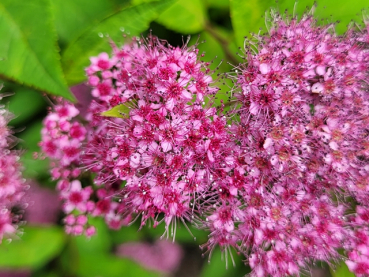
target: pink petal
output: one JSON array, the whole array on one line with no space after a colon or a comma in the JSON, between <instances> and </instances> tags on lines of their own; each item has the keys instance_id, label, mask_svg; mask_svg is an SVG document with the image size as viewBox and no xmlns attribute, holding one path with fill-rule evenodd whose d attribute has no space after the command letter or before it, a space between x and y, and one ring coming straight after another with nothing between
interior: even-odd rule
<instances>
[{"instance_id":1,"label":"pink petal","mask_svg":"<svg viewBox=\"0 0 369 277\"><path fill-rule=\"evenodd\" d=\"M315 85L314 83L311 89L312 93L321 93L325 90L324 89L323 85L319 83L315 83Z\"/></svg>"},{"instance_id":2,"label":"pink petal","mask_svg":"<svg viewBox=\"0 0 369 277\"><path fill-rule=\"evenodd\" d=\"M267 74L270 70L270 66L268 64L262 63L261 65L260 63L259 69L262 74Z\"/></svg>"},{"instance_id":3,"label":"pink petal","mask_svg":"<svg viewBox=\"0 0 369 277\"><path fill-rule=\"evenodd\" d=\"M214 162L215 160L213 154L209 149L207 152L207 155L210 162Z\"/></svg>"},{"instance_id":4,"label":"pink petal","mask_svg":"<svg viewBox=\"0 0 369 277\"><path fill-rule=\"evenodd\" d=\"M164 152L167 152L171 150L172 148L172 146L170 142L168 141L162 141L161 144L161 146Z\"/></svg>"}]
</instances>

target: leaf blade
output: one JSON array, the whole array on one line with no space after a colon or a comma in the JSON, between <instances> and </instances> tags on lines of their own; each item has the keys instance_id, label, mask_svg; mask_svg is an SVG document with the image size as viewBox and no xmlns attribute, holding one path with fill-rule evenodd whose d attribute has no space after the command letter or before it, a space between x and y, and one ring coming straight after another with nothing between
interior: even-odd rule
<instances>
[{"instance_id":1,"label":"leaf blade","mask_svg":"<svg viewBox=\"0 0 369 277\"><path fill-rule=\"evenodd\" d=\"M138 35L147 29L150 22L156 18L160 13L176 1L174 0L162 0L143 4L125 9L108 18L97 25L88 30L71 45L66 49L62 56L62 63L66 76L67 82L70 84L76 84L85 80L85 76L83 70L89 63L89 57L94 56L102 52L110 50L109 40L105 39L101 38L101 34L104 35L109 34L109 38L114 41L118 41L122 39L122 33L121 29L124 28L127 34L132 35Z\"/></svg>"},{"instance_id":2,"label":"leaf blade","mask_svg":"<svg viewBox=\"0 0 369 277\"><path fill-rule=\"evenodd\" d=\"M355 274L349 271L349 270L345 262L341 262L334 271L331 267L330 270L330 272L332 276L333 277L355 277Z\"/></svg>"},{"instance_id":3,"label":"leaf blade","mask_svg":"<svg viewBox=\"0 0 369 277\"><path fill-rule=\"evenodd\" d=\"M203 30L207 19L205 8L204 4L202 0L180 0L170 7L159 16L156 21L169 29L185 34L191 34L199 32Z\"/></svg>"},{"instance_id":4,"label":"leaf blade","mask_svg":"<svg viewBox=\"0 0 369 277\"><path fill-rule=\"evenodd\" d=\"M10 122L10 126L17 126L24 127L24 124L38 114L42 109L46 107L46 103L45 98L36 91L28 88L21 87L15 89L15 93L9 99L6 99L8 103L8 110L13 113L14 117ZM29 100L32 99L32 101Z\"/></svg>"},{"instance_id":5,"label":"leaf blade","mask_svg":"<svg viewBox=\"0 0 369 277\"><path fill-rule=\"evenodd\" d=\"M93 25L94 25L128 5L128 0L118 2L111 0L96 0L92 1L88 0L51 0L51 6L55 21L55 25L59 38L59 44L66 46L75 40Z\"/></svg>"},{"instance_id":6,"label":"leaf blade","mask_svg":"<svg viewBox=\"0 0 369 277\"><path fill-rule=\"evenodd\" d=\"M257 33L260 27L264 27L264 16L267 9L273 5L274 1L270 0L252 0L248 1L240 0L230 0L230 9L232 25L234 30L237 44L241 46L244 42L244 37L248 35L250 31L251 32Z\"/></svg>"},{"instance_id":7,"label":"leaf blade","mask_svg":"<svg viewBox=\"0 0 369 277\"><path fill-rule=\"evenodd\" d=\"M265 13L269 12L271 8L275 9L277 12L282 13L286 10L292 15L295 8L295 14L299 17L313 8L315 1L313 0L299 0L296 6L295 1L287 0L280 0L277 5L274 0L252 0L248 1L238 0L230 0L230 9L232 25L234 29L237 43L240 47L244 42L244 37L249 35L249 32L257 33L261 27L265 32ZM316 19L328 19L321 22L325 25L330 22L340 21L340 23L336 25L336 29L339 34L344 33L347 29L346 25L350 23L351 19L357 22L362 22L362 18L358 13L362 10L369 7L366 1L357 1L354 6L349 2L342 0L338 0L333 3L331 0L323 0L318 1L318 5L313 14Z\"/></svg>"},{"instance_id":8,"label":"leaf blade","mask_svg":"<svg viewBox=\"0 0 369 277\"><path fill-rule=\"evenodd\" d=\"M23 1L2 0L0 4L0 32L2 35L2 42L0 45L0 75L1 77L33 88L40 91L65 97L70 100L74 100L73 96L70 92L66 84L61 67L59 54L56 42L56 34L52 24L48 1L45 0Z\"/></svg>"},{"instance_id":9,"label":"leaf blade","mask_svg":"<svg viewBox=\"0 0 369 277\"><path fill-rule=\"evenodd\" d=\"M116 106L111 109L101 113L102 116L109 117L124 118L128 118L129 116L129 114L130 108L128 107L124 104L121 104Z\"/></svg>"},{"instance_id":10,"label":"leaf blade","mask_svg":"<svg viewBox=\"0 0 369 277\"><path fill-rule=\"evenodd\" d=\"M65 234L61 228L53 227L36 227L27 226L24 230L24 235L21 239L14 241L7 245L1 245L0 250L0 266L10 268L20 268L29 267L33 269L40 268L57 255L62 250L65 240Z\"/></svg>"}]
</instances>

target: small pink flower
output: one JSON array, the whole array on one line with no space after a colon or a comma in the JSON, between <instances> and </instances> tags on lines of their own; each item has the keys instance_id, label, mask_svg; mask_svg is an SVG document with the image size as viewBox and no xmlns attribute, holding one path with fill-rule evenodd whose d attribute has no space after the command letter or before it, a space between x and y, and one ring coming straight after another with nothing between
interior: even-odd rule
<instances>
[{"instance_id":1,"label":"small pink flower","mask_svg":"<svg viewBox=\"0 0 369 277\"><path fill-rule=\"evenodd\" d=\"M21 165L19 161L20 158L18 150L10 150L16 140L12 135L11 129L7 126L12 117L12 115L0 104L0 244L5 236L6 239L17 233L18 224L23 220L22 215L22 211L24 208L26 199L24 195L27 189L25 180L22 177ZM18 209L21 213L17 212ZM0 100L2 97L0 94Z\"/></svg>"}]
</instances>

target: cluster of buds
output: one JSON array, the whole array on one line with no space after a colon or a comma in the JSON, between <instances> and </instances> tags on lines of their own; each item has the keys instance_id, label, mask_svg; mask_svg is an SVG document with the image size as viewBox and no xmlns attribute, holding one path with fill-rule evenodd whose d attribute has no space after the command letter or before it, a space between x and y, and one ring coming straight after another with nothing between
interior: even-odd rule
<instances>
[{"instance_id":1,"label":"cluster of buds","mask_svg":"<svg viewBox=\"0 0 369 277\"><path fill-rule=\"evenodd\" d=\"M10 238L16 233L17 229L23 218L23 211L25 204L22 199L27 187L21 173L22 166L19 162L20 156L20 152L16 150L11 149L16 140L8 126L8 122L12 119L13 115L1 105L0 108L0 244L4 237L12 239ZM0 100L3 98L0 94Z\"/></svg>"},{"instance_id":2,"label":"cluster of buds","mask_svg":"<svg viewBox=\"0 0 369 277\"><path fill-rule=\"evenodd\" d=\"M338 249L346 250L348 268L359 276L367 276L369 272L369 184L369 103L367 79L369 72L368 31L358 31L351 29L343 36L335 35L333 24L319 27L311 16L306 15L300 20L282 17L272 12L272 25L267 35L259 35L245 44L245 62L235 68L236 75L226 75L234 81L231 104L236 103L229 112L223 114L223 107L215 107L212 100L218 89L214 87L209 64L199 60L198 50L194 47L173 47L155 37L136 39L120 48L113 44L113 56L103 53L91 59L91 64L86 70L93 97L87 113L82 117L74 105L60 100L45 120L41 148L52 160L52 177L59 180L58 186L66 215L68 233L92 235L95 230L88 223L87 216L103 216L110 227L116 229L138 219L143 227L149 220L155 226L164 221L166 235L174 236L178 221L210 230L209 240L203 247L211 253L216 245L231 255L231 247L243 254L252 271L250 276L298 276L301 268L308 268L317 261L340 260Z\"/></svg>"}]
</instances>

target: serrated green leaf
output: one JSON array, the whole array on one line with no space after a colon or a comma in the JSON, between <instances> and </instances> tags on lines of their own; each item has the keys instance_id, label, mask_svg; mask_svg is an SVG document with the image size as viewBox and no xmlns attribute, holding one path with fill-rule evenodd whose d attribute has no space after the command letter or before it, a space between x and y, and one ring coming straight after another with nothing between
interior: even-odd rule
<instances>
[{"instance_id":1,"label":"serrated green leaf","mask_svg":"<svg viewBox=\"0 0 369 277\"><path fill-rule=\"evenodd\" d=\"M179 0L169 8L165 11L158 17L156 21L169 29L185 34L191 34L203 31L207 17L206 14L206 10L204 4L201 0Z\"/></svg>"},{"instance_id":2,"label":"serrated green leaf","mask_svg":"<svg viewBox=\"0 0 369 277\"><path fill-rule=\"evenodd\" d=\"M333 277L355 277L355 274L349 271L349 270L345 262L341 262L341 264L337 266L337 267L334 271L331 267L330 269L330 272L332 276Z\"/></svg>"},{"instance_id":3,"label":"serrated green leaf","mask_svg":"<svg viewBox=\"0 0 369 277\"><path fill-rule=\"evenodd\" d=\"M66 85L60 65L60 57L58 51L56 40L56 34L52 24L49 1L45 0L34 0L30 1L14 0L2 0L0 3L0 32L1 36L0 51L0 77L28 86L40 91L65 97L70 100L74 100L73 96Z\"/></svg>"},{"instance_id":4,"label":"serrated green leaf","mask_svg":"<svg viewBox=\"0 0 369 277\"><path fill-rule=\"evenodd\" d=\"M107 111L101 113L102 116L109 117L126 118L130 117L129 116L130 108L125 104L120 104Z\"/></svg>"},{"instance_id":5,"label":"serrated green leaf","mask_svg":"<svg viewBox=\"0 0 369 277\"><path fill-rule=\"evenodd\" d=\"M3 242L0 246L0 266L8 268L22 268L26 267L34 269L40 268L54 258L62 250L65 239L65 235L62 229L57 227L34 227L28 226L24 228L24 234L21 238L14 240L9 244Z\"/></svg>"},{"instance_id":6,"label":"serrated green leaf","mask_svg":"<svg viewBox=\"0 0 369 277\"><path fill-rule=\"evenodd\" d=\"M104 20L99 24L89 29L85 32L73 43L66 49L62 56L62 63L68 84L76 84L85 80L84 68L89 65L89 57L98 55L101 52L111 52L109 41L112 40L118 43L123 42L123 35L122 31L124 28L125 33L132 36L136 36L147 29L150 22L154 20L162 12L175 2L175 0L164 0L144 4L128 8L121 11Z\"/></svg>"},{"instance_id":7,"label":"serrated green leaf","mask_svg":"<svg viewBox=\"0 0 369 277\"><path fill-rule=\"evenodd\" d=\"M79 37L86 30L111 15L117 12L129 4L129 0L96 0L92 1L88 0L53 0L51 2L52 10L54 15L56 31L59 37L59 44L65 46Z\"/></svg>"}]
</instances>

